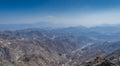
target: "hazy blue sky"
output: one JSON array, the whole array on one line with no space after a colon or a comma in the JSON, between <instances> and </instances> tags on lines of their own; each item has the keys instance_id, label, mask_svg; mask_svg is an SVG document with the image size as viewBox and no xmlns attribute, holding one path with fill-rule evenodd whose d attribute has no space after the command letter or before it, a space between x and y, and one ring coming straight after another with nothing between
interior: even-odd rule
<instances>
[{"instance_id":1,"label":"hazy blue sky","mask_svg":"<svg viewBox=\"0 0 120 66\"><path fill-rule=\"evenodd\" d=\"M65 24L70 25L81 25L90 26L104 24L120 24L120 0L0 0L0 23L7 23L5 24L12 23L27 23L44 22L52 22Z\"/></svg>"}]
</instances>

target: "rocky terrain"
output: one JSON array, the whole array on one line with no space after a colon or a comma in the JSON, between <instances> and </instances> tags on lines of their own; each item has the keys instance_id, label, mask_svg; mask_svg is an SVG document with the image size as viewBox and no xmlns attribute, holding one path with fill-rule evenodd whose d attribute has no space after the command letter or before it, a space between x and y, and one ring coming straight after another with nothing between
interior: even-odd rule
<instances>
[{"instance_id":1,"label":"rocky terrain","mask_svg":"<svg viewBox=\"0 0 120 66\"><path fill-rule=\"evenodd\" d=\"M111 31L110 30L103 33L101 30L101 32L97 31L98 27L96 28L92 28L76 27L72 27L70 28L45 30L43 29L30 29L11 31L0 31L0 66L119 66L120 64L120 56L119 48L120 44L118 37L116 40L116 34L120 32L118 31L113 32L115 33L107 33ZM100 28L99 29L100 31Z\"/></svg>"}]
</instances>

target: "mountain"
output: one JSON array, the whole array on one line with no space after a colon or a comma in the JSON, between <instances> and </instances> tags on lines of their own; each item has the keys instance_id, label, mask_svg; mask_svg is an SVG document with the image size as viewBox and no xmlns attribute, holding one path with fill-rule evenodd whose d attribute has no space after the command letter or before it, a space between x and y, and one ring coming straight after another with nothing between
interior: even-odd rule
<instances>
[{"instance_id":1,"label":"mountain","mask_svg":"<svg viewBox=\"0 0 120 66\"><path fill-rule=\"evenodd\" d=\"M92 45L85 48L83 49L86 50L102 50L108 52L112 52L117 50L120 49L120 41L110 42L109 42L105 41L107 42L96 43Z\"/></svg>"},{"instance_id":2,"label":"mountain","mask_svg":"<svg viewBox=\"0 0 120 66\"><path fill-rule=\"evenodd\" d=\"M120 66L120 59L119 61L120 57L120 49L117 50L105 56L107 57L104 57L111 60Z\"/></svg>"},{"instance_id":3,"label":"mountain","mask_svg":"<svg viewBox=\"0 0 120 66\"><path fill-rule=\"evenodd\" d=\"M58 24L47 22L38 22L40 23L36 23L26 24L0 24L0 30L4 30L2 31L7 30L20 30L24 29L33 28L45 29L49 29L52 28L50 29L55 28L59 28L60 26L60 24ZM61 25L61 27L62 27L62 26Z\"/></svg>"},{"instance_id":4,"label":"mountain","mask_svg":"<svg viewBox=\"0 0 120 66\"><path fill-rule=\"evenodd\" d=\"M8 65L15 66L84 66L88 64L88 66L93 66L97 64L100 66L103 64L105 65L106 63L108 64L112 64L113 66L120 65L116 61L117 58L119 58L119 52L118 52L120 48L119 45L120 47L119 33L120 31L118 30L117 29L115 33L111 32L107 32L109 31L103 33L103 32L97 30L97 28L88 28L81 26L77 26L79 27L58 28L54 29L50 28L31 28L16 30L12 31L10 30L6 30L0 31L0 66L10 66ZM115 59L110 59L114 56ZM102 58L99 60L98 56ZM98 58L97 59L97 60L94 59ZM39 25L38 23L37 25ZM107 29L109 29L108 27ZM101 28L102 30L102 27ZM117 36L119 37L116 37Z\"/></svg>"},{"instance_id":5,"label":"mountain","mask_svg":"<svg viewBox=\"0 0 120 66\"><path fill-rule=\"evenodd\" d=\"M98 57L95 58L95 59L88 62L85 66L120 66L110 60L104 58Z\"/></svg>"},{"instance_id":6,"label":"mountain","mask_svg":"<svg viewBox=\"0 0 120 66\"><path fill-rule=\"evenodd\" d=\"M110 53L103 57L97 57L94 59L93 59L86 63L86 66L120 66L120 59L119 61L120 55L120 49L119 49L115 51L114 51L111 53Z\"/></svg>"},{"instance_id":7,"label":"mountain","mask_svg":"<svg viewBox=\"0 0 120 66\"><path fill-rule=\"evenodd\" d=\"M60 24L58 24L47 22L38 22L40 23L28 24L0 24L0 31L4 31L6 30L8 31L15 30L13 31L18 30L22 30L26 29L35 30L49 30L47 31L51 30L50 32L54 34L60 35L64 34L64 36L69 36L67 35L72 36L70 35L78 36L89 37L87 38L93 39L99 41L119 41L120 37L120 32L119 28L120 29L119 25L113 26L115 25L111 26L112 25L108 26L100 26L87 28L83 26L71 27L66 27L66 28Z\"/></svg>"},{"instance_id":8,"label":"mountain","mask_svg":"<svg viewBox=\"0 0 120 66\"><path fill-rule=\"evenodd\" d=\"M79 48L85 44L85 43L77 38L69 36L65 37L61 36L55 36L52 34L48 33L48 31L44 30L46 31L40 30L39 31L33 30L22 30L18 31L1 31L0 34L0 56L1 54L0 59L1 65L6 65L6 66L10 65L15 66L60 66L64 64L66 64L69 59L69 58L66 57L67 54L72 52L72 51L77 49L78 48Z\"/></svg>"}]
</instances>

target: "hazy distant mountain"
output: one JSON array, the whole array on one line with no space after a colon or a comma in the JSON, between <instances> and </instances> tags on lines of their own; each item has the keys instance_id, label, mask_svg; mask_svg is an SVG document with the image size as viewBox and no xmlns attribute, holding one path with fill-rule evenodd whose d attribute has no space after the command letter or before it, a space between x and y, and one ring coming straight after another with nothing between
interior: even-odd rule
<instances>
[{"instance_id":1,"label":"hazy distant mountain","mask_svg":"<svg viewBox=\"0 0 120 66\"><path fill-rule=\"evenodd\" d=\"M119 28L120 30L120 24L115 24L117 25L104 25L93 27L89 28L93 31L94 31L106 34L106 33L110 34L114 34L115 33L120 32Z\"/></svg>"},{"instance_id":2,"label":"hazy distant mountain","mask_svg":"<svg viewBox=\"0 0 120 66\"><path fill-rule=\"evenodd\" d=\"M48 22L39 22L39 23L25 24L0 24L0 30L18 30L32 28L40 28L45 29L43 28L47 29L50 29L62 27L62 26L59 25L61 24L57 24Z\"/></svg>"}]
</instances>

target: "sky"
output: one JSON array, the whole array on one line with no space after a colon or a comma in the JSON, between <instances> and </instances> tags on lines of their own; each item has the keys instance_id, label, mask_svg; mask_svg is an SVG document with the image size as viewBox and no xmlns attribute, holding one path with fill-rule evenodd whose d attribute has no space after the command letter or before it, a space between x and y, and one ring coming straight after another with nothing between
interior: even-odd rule
<instances>
[{"instance_id":1,"label":"sky","mask_svg":"<svg viewBox=\"0 0 120 66\"><path fill-rule=\"evenodd\" d=\"M49 22L54 23L67 25L72 26L77 26L81 25L86 26L93 26L105 24L120 24L120 0L0 0L0 24L13 24L34 23L45 22Z\"/></svg>"}]
</instances>

